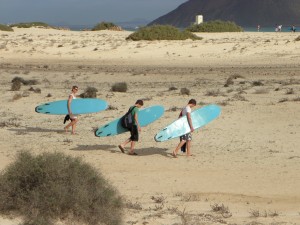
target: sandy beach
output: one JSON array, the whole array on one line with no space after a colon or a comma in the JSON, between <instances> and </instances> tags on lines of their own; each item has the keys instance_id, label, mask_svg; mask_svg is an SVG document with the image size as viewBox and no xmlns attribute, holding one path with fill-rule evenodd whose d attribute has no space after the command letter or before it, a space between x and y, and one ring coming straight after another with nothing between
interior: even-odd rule
<instances>
[{"instance_id":1,"label":"sandy beach","mask_svg":"<svg viewBox=\"0 0 300 225\"><path fill-rule=\"evenodd\" d=\"M4 169L20 151L26 150L37 154L43 152L59 152L80 157L100 171L118 190L127 202L125 210L124 224L172 225L179 224L252 224L300 224L300 151L300 42L295 40L300 33L210 33L198 34L203 40L167 41L125 41L130 31L67 31L35 28L17 29L13 32L0 32L0 85L1 89L0 128L0 170ZM221 116L206 126L194 132L192 144L192 156L179 155L176 159L170 155L178 143L177 139L158 143L152 138L159 130L175 120L190 98L195 98L198 103L197 108L210 104L219 104L222 108ZM138 157L123 154L117 146L127 138L128 134L104 138L96 138L93 130L124 114L136 99L144 99L145 106L162 105L166 108L163 117L154 123L142 129L136 149ZM37 105L67 98L73 85L78 85L80 94L88 87L98 88L97 97L109 102L110 109L96 114L80 115L77 131L78 135L64 134L63 116L40 115L34 110ZM14 77L38 80L38 85L20 87L20 91L11 91L11 82ZM127 93L111 92L111 86L117 82L125 82L129 85ZM15 225L22 219L1 217L0 225ZM225 214L214 209L222 204L229 209ZM190 96L180 94L180 88L189 88ZM42 89L40 94L30 91L30 87ZM169 89L176 86L176 90Z\"/></svg>"}]
</instances>

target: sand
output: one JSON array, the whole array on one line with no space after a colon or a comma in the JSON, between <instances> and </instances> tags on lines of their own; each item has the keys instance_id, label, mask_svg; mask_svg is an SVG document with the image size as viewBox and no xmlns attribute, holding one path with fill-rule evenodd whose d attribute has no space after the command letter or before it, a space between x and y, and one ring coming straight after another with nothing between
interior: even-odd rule
<instances>
[{"instance_id":1,"label":"sand","mask_svg":"<svg viewBox=\"0 0 300 225\"><path fill-rule=\"evenodd\" d=\"M37 29L17 29L13 32L0 32L0 84L1 88L0 131L0 169L4 169L20 151L27 150L33 153L50 152L62 152L69 155L81 157L106 176L128 202L124 212L124 224L296 224L300 224L300 154L299 150L300 140L300 44L296 40L298 33L246 33L197 34L204 38L199 41L146 41L134 42L124 40L131 32L103 31L99 32L83 31L79 32ZM222 108L222 114L218 119L193 133L192 150L193 156L180 155L176 160L170 155L178 143L177 139L157 144L153 138L158 131L176 119L180 111L190 98L195 98L198 102L197 108L209 104L219 104ZM136 99L145 99L145 107L159 104L165 107L165 115L153 124L143 128L136 149L138 156L131 156L121 153L117 146L127 138L128 134L98 139L93 133L94 129L124 114ZM81 94L88 86L98 88L97 97L106 100L113 109L94 114L80 115L76 136L63 133L63 116L54 116L35 113L34 108L41 103L68 98L72 85L78 85ZM11 91L11 80L17 76L26 79L37 79L39 84L31 86L22 86L20 91ZM127 93L111 92L111 86L117 82L125 82L129 85ZM20 218L1 217L0 225L17 224ZM214 211L216 204L228 207L229 214ZM189 88L190 96L180 94L181 88ZM42 89L40 94L29 91L30 87ZM178 90L169 90L174 86Z\"/></svg>"}]
</instances>

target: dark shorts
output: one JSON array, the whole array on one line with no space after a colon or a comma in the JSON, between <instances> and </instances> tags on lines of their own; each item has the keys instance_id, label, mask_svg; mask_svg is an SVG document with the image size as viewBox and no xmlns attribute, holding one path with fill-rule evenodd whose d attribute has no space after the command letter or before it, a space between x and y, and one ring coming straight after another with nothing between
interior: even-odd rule
<instances>
[{"instance_id":1,"label":"dark shorts","mask_svg":"<svg viewBox=\"0 0 300 225\"><path fill-rule=\"evenodd\" d=\"M133 126L130 130L131 135L130 138L131 141L138 141L139 140L139 136L138 129L137 125L133 125Z\"/></svg>"},{"instance_id":2,"label":"dark shorts","mask_svg":"<svg viewBox=\"0 0 300 225\"><path fill-rule=\"evenodd\" d=\"M192 139L192 134L191 133L187 133L187 134L180 136L180 141L184 140L187 141L191 141Z\"/></svg>"}]
</instances>

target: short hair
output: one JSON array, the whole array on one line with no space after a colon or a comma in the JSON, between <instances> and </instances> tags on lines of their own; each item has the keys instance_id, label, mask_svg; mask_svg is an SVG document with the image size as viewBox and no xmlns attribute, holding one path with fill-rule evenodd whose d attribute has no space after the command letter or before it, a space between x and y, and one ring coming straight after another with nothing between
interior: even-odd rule
<instances>
[{"instance_id":1,"label":"short hair","mask_svg":"<svg viewBox=\"0 0 300 225\"><path fill-rule=\"evenodd\" d=\"M72 89L76 89L77 88L78 90L78 86L74 85L72 88Z\"/></svg>"},{"instance_id":2,"label":"short hair","mask_svg":"<svg viewBox=\"0 0 300 225\"><path fill-rule=\"evenodd\" d=\"M140 100L137 100L135 104L137 104L143 106L144 102L143 104L143 100L139 99Z\"/></svg>"},{"instance_id":3,"label":"short hair","mask_svg":"<svg viewBox=\"0 0 300 225\"><path fill-rule=\"evenodd\" d=\"M188 103L189 104L197 105L196 104L196 100L194 99L190 99Z\"/></svg>"}]
</instances>

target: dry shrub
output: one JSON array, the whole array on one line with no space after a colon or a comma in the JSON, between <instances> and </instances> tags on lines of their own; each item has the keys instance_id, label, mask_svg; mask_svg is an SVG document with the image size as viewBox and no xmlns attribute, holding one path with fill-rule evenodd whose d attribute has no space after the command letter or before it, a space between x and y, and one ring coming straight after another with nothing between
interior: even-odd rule
<instances>
[{"instance_id":1,"label":"dry shrub","mask_svg":"<svg viewBox=\"0 0 300 225\"><path fill-rule=\"evenodd\" d=\"M108 110L118 110L118 108L114 106L110 105L109 105L107 109Z\"/></svg>"},{"instance_id":2,"label":"dry shrub","mask_svg":"<svg viewBox=\"0 0 300 225\"><path fill-rule=\"evenodd\" d=\"M140 203L136 202L134 203L129 200L128 199L125 203L125 208L137 210L142 210L142 207Z\"/></svg>"},{"instance_id":3,"label":"dry shrub","mask_svg":"<svg viewBox=\"0 0 300 225\"><path fill-rule=\"evenodd\" d=\"M96 98L97 96L97 94L98 90L96 88L92 87L87 87L84 92L85 93L81 93L80 96L82 98Z\"/></svg>"},{"instance_id":4,"label":"dry shrub","mask_svg":"<svg viewBox=\"0 0 300 225\"><path fill-rule=\"evenodd\" d=\"M20 77L15 77L14 79L13 77L12 83L17 82L23 83L22 84L27 86L28 85L34 85L38 84L38 81L34 79L32 80L26 80Z\"/></svg>"},{"instance_id":5,"label":"dry shrub","mask_svg":"<svg viewBox=\"0 0 300 225\"><path fill-rule=\"evenodd\" d=\"M253 81L252 84L252 86L264 86L263 82L261 81Z\"/></svg>"},{"instance_id":6,"label":"dry shrub","mask_svg":"<svg viewBox=\"0 0 300 225\"><path fill-rule=\"evenodd\" d=\"M232 216L232 215L228 207L224 206L224 204L216 204L218 203L211 205L211 207L214 213L215 212L221 214L223 217L228 218Z\"/></svg>"},{"instance_id":7,"label":"dry shrub","mask_svg":"<svg viewBox=\"0 0 300 225\"><path fill-rule=\"evenodd\" d=\"M175 106L174 106L170 108L166 111L174 112L178 110L179 110L181 109Z\"/></svg>"},{"instance_id":8,"label":"dry shrub","mask_svg":"<svg viewBox=\"0 0 300 225\"><path fill-rule=\"evenodd\" d=\"M11 90L12 91L19 91L21 87L21 82L17 80L13 82L12 81Z\"/></svg>"},{"instance_id":9,"label":"dry shrub","mask_svg":"<svg viewBox=\"0 0 300 225\"><path fill-rule=\"evenodd\" d=\"M33 89L35 88L31 87L30 86L29 91L31 91L35 93L41 93L41 89L39 88Z\"/></svg>"},{"instance_id":10,"label":"dry shrub","mask_svg":"<svg viewBox=\"0 0 300 225\"><path fill-rule=\"evenodd\" d=\"M189 89L187 88L181 88L180 93L182 95L190 95L191 94Z\"/></svg>"},{"instance_id":11,"label":"dry shrub","mask_svg":"<svg viewBox=\"0 0 300 225\"><path fill-rule=\"evenodd\" d=\"M116 92L127 92L127 83L125 82L117 82L119 83L115 83L111 88L111 91Z\"/></svg>"},{"instance_id":12,"label":"dry shrub","mask_svg":"<svg viewBox=\"0 0 300 225\"><path fill-rule=\"evenodd\" d=\"M240 75L236 74L232 75L227 79L225 85L224 83L224 87L227 87L234 84L234 81L232 81L239 78L243 78L244 80L244 77Z\"/></svg>"},{"instance_id":13,"label":"dry shrub","mask_svg":"<svg viewBox=\"0 0 300 225\"><path fill-rule=\"evenodd\" d=\"M22 217L24 221L23 225L47 225L54 224L55 221L66 218L74 223L76 221L80 224L100 225L104 224L109 225L118 225L122 223L122 215L123 203L122 199L117 192L107 181L101 174L88 164L83 162L80 158L75 158L59 153L46 153L36 156L26 152L22 152L17 155L16 160L3 171L0 177L0 212L3 214L9 214Z\"/></svg>"},{"instance_id":14,"label":"dry shrub","mask_svg":"<svg viewBox=\"0 0 300 225\"><path fill-rule=\"evenodd\" d=\"M179 89L173 86L169 88L169 91L177 90Z\"/></svg>"}]
</instances>

